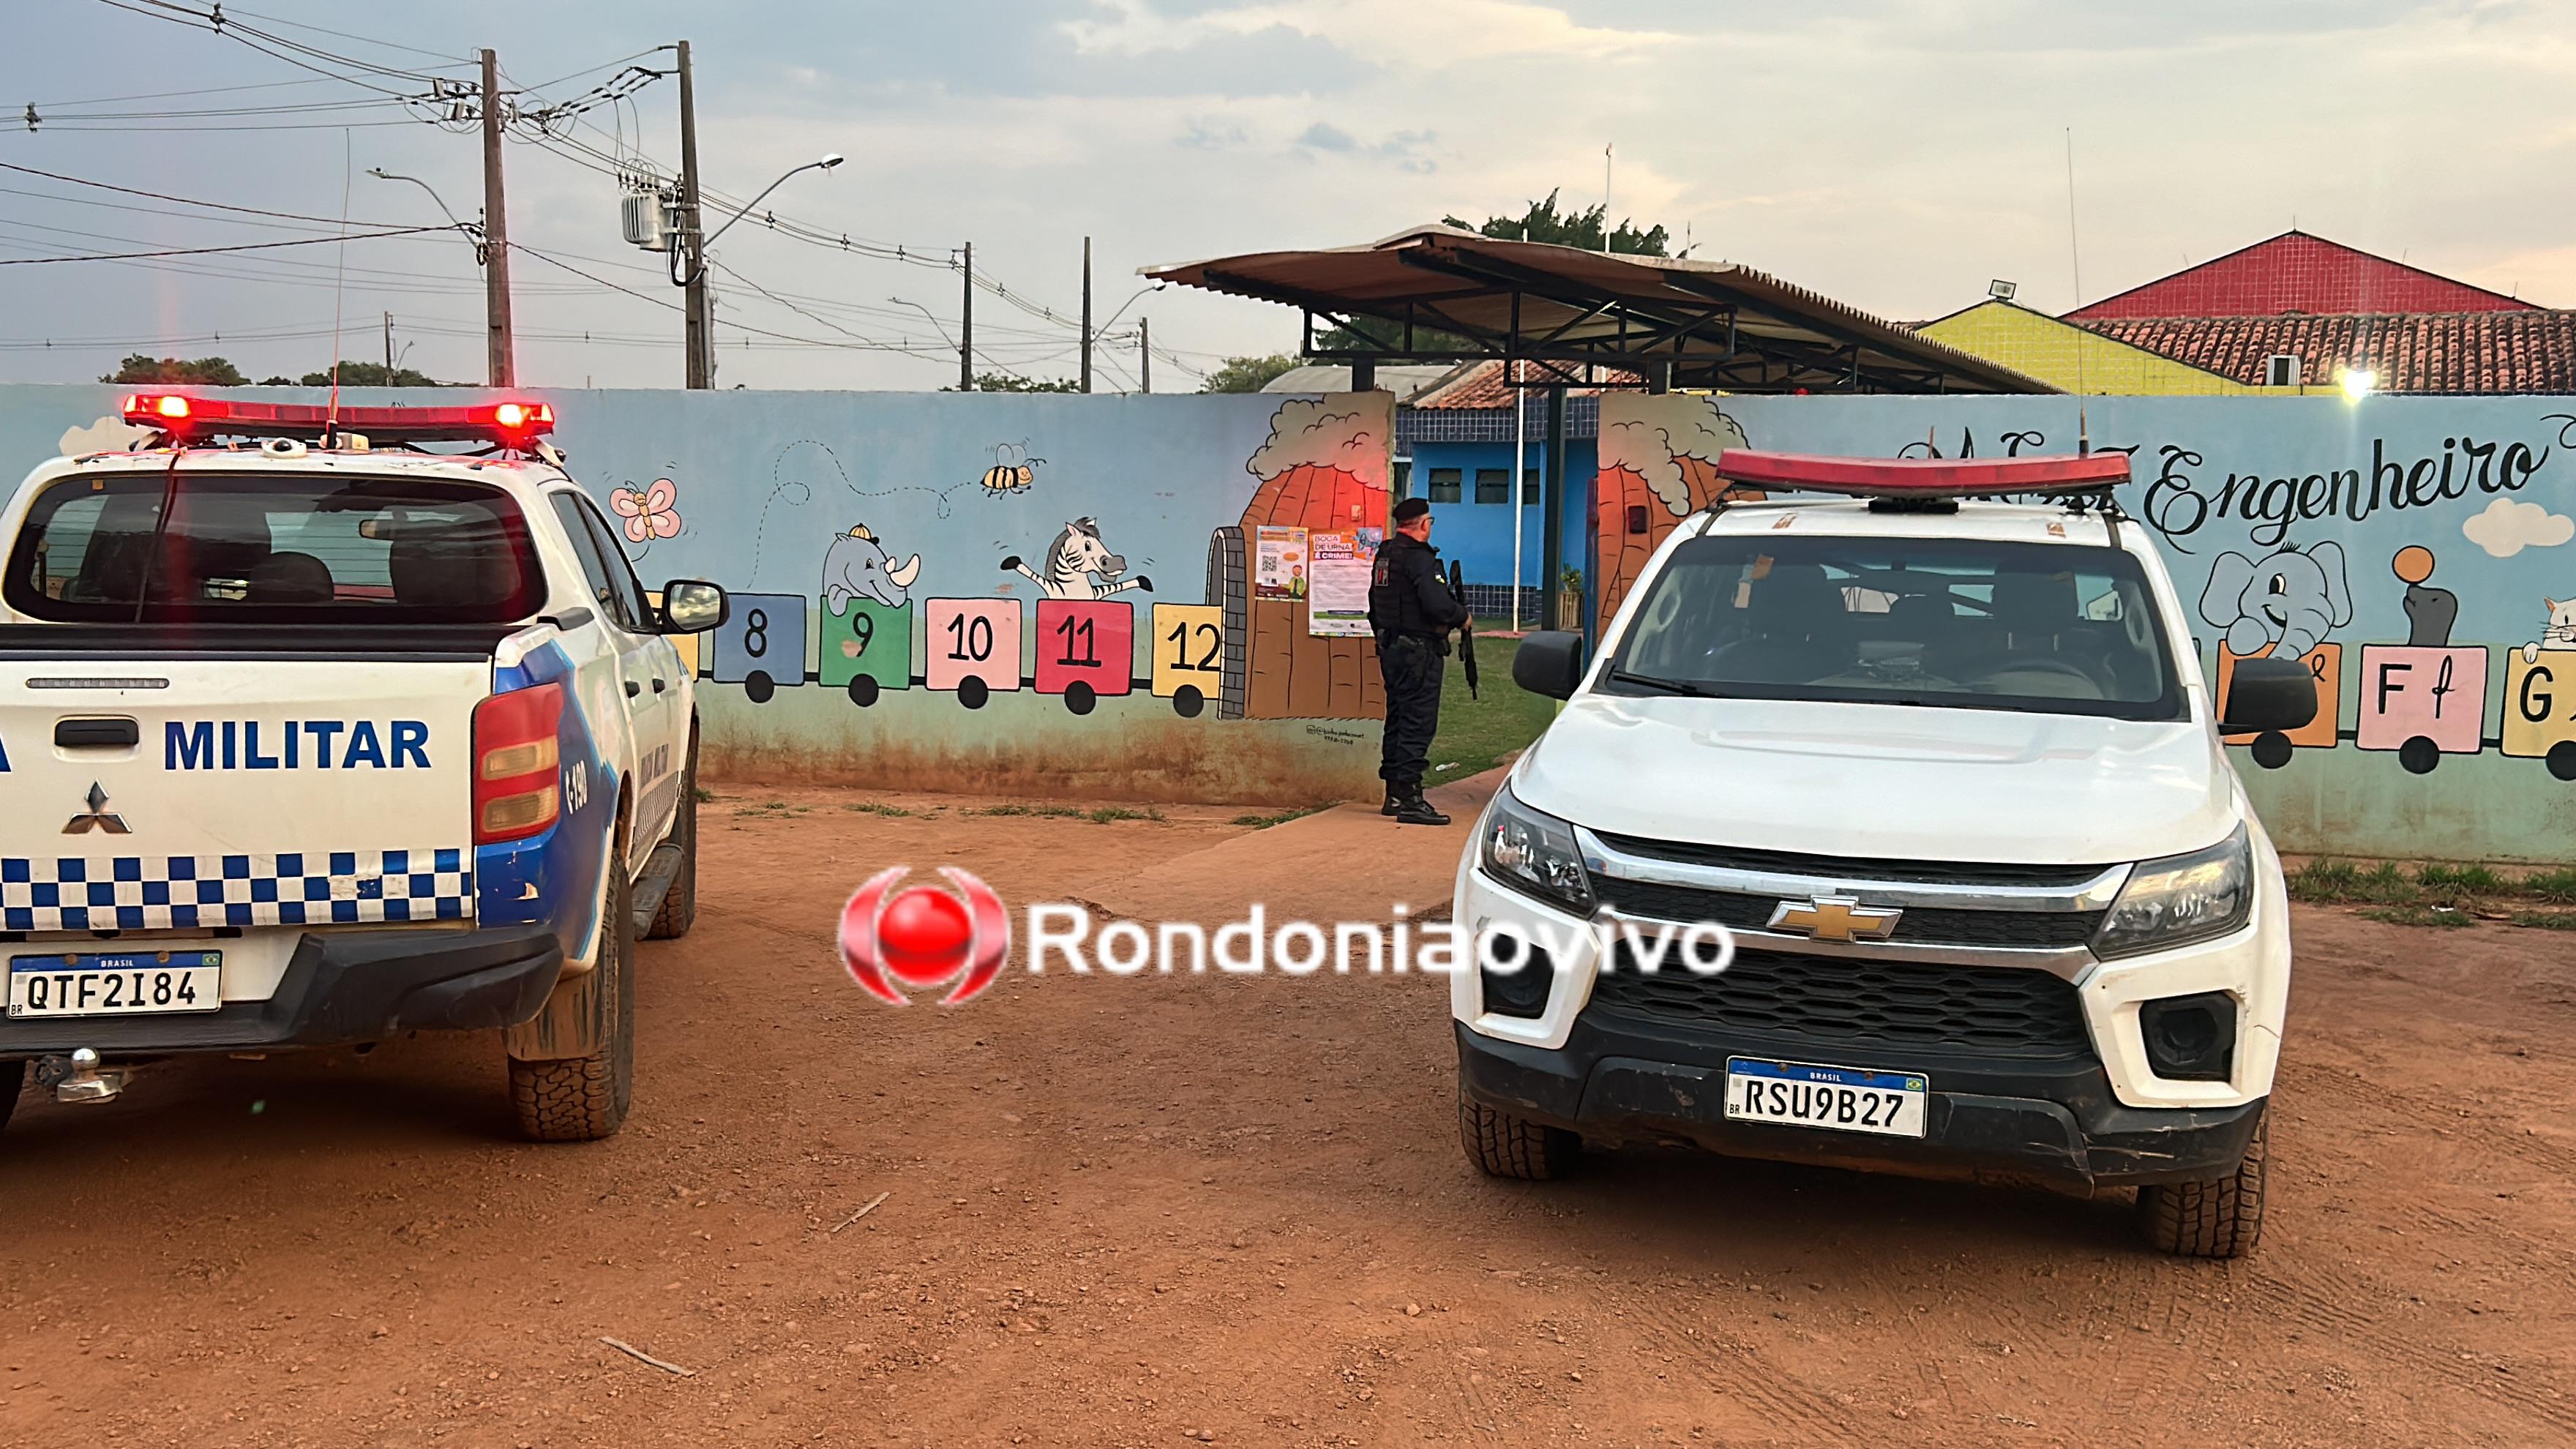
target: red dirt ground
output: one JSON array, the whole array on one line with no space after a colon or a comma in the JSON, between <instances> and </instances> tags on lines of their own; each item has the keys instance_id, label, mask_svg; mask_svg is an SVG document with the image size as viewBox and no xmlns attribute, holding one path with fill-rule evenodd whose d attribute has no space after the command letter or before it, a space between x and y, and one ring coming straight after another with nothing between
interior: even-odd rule
<instances>
[{"instance_id":1,"label":"red dirt ground","mask_svg":"<svg viewBox=\"0 0 2576 1449\"><path fill-rule=\"evenodd\" d=\"M968 799L888 796L903 818L848 811L847 793L730 787L707 810L701 916L692 937L641 947L638 1090L627 1131L602 1145L539 1148L511 1140L494 1043L425 1037L354 1052L157 1067L105 1109L28 1098L0 1147L0 1443L244 1445L1410 1445L2557 1444L2576 1436L2575 998L2565 936L2495 927L2429 933L2301 907L2299 974L2276 1107L2272 1215L2260 1253L2232 1265L2164 1260L2133 1239L2125 1205L1654 1152L1607 1154L1553 1186L1485 1181L1458 1154L1443 979L1122 979L1011 974L968 1008L892 1010L862 997L835 964L833 922L845 893L883 864L966 864L1014 902L1076 896L1124 911L1227 919L1248 899L1336 916L1442 903L1463 831L1401 830L1353 808L1255 833L1216 810L1164 807L1161 822L968 815ZM604 1347L605 1334L697 1372L676 1378Z\"/></svg>"}]
</instances>

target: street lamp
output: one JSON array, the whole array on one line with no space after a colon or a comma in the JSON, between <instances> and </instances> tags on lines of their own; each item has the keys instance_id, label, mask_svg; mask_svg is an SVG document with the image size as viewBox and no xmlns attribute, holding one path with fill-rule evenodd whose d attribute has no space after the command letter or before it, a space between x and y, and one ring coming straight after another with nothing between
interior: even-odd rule
<instances>
[{"instance_id":1,"label":"street lamp","mask_svg":"<svg viewBox=\"0 0 2576 1449\"><path fill-rule=\"evenodd\" d=\"M891 304L911 309L922 314L945 344L952 348L958 347L956 341L947 334L934 313L921 304L890 296L887 300Z\"/></svg>"},{"instance_id":2,"label":"street lamp","mask_svg":"<svg viewBox=\"0 0 2576 1449\"><path fill-rule=\"evenodd\" d=\"M790 169L774 181L700 244L701 250L712 246L728 230L760 205L763 200L789 179L806 170L818 170L827 171L842 164L845 158L838 153L828 153L817 160Z\"/></svg>"},{"instance_id":3,"label":"street lamp","mask_svg":"<svg viewBox=\"0 0 2576 1449\"><path fill-rule=\"evenodd\" d=\"M478 266L487 260L487 244L476 234L476 230L459 221L433 187L419 178L387 172L381 168L370 168L367 174L380 179L408 182L419 187L429 194L447 218L450 226L469 239L475 247Z\"/></svg>"},{"instance_id":4,"label":"street lamp","mask_svg":"<svg viewBox=\"0 0 2576 1449\"><path fill-rule=\"evenodd\" d=\"M1168 284L1165 280L1156 280L1127 299L1109 318L1095 329L1095 336L1107 333L1129 306L1146 295L1163 290Z\"/></svg>"}]
</instances>

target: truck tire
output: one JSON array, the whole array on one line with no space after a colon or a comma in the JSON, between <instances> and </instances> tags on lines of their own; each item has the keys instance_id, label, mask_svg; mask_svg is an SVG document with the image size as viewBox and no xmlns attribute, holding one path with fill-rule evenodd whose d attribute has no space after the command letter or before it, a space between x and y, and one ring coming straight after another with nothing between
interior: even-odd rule
<instances>
[{"instance_id":1,"label":"truck tire","mask_svg":"<svg viewBox=\"0 0 2576 1449\"><path fill-rule=\"evenodd\" d=\"M634 934L622 845L612 850L606 865L609 880L603 910L602 959L591 969L598 987L591 1000L603 1046L592 1056L570 1059L507 1062L512 1103L522 1134L534 1141L589 1141L607 1138L619 1130L629 1111L634 1065L633 991Z\"/></svg>"},{"instance_id":2,"label":"truck tire","mask_svg":"<svg viewBox=\"0 0 2576 1449\"><path fill-rule=\"evenodd\" d=\"M2162 1251L2185 1256L2226 1259L2250 1255L2259 1241L2263 1218L2269 1113L2258 1124L2237 1170L2222 1178L2145 1186L2139 1190L2137 1208L2140 1227L2149 1242Z\"/></svg>"},{"instance_id":3,"label":"truck tire","mask_svg":"<svg viewBox=\"0 0 2576 1449\"><path fill-rule=\"evenodd\" d=\"M1522 1180L1546 1180L1562 1176L1572 1170L1580 1149L1580 1138L1576 1133L1534 1122L1462 1097L1460 1103L1460 1136L1465 1155L1489 1176Z\"/></svg>"},{"instance_id":4,"label":"truck tire","mask_svg":"<svg viewBox=\"0 0 2576 1449\"><path fill-rule=\"evenodd\" d=\"M690 751L680 786L680 797L667 841L680 847L681 862L668 887L645 934L646 939L671 939L683 936L692 928L695 912L696 848L698 844L696 782L698 747L695 730L691 730Z\"/></svg>"}]
</instances>

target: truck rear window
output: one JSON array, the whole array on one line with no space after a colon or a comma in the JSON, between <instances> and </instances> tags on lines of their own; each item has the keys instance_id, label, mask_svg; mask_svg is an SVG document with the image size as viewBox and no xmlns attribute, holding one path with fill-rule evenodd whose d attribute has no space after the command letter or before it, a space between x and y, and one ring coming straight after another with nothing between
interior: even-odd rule
<instances>
[{"instance_id":1,"label":"truck rear window","mask_svg":"<svg viewBox=\"0 0 2576 1449\"><path fill-rule=\"evenodd\" d=\"M1648 586L1607 681L1613 691L2000 709L2166 721L2184 717L2183 698L2151 590L2137 559L2117 548L1990 541L1871 537L1746 538L1710 536L1682 544Z\"/></svg>"},{"instance_id":2,"label":"truck rear window","mask_svg":"<svg viewBox=\"0 0 2576 1449\"><path fill-rule=\"evenodd\" d=\"M431 478L354 478L321 474L167 474L157 471L70 477L50 485L35 498L11 548L0 597L23 615L54 622L188 620L257 623L500 623L527 617L543 601L542 577L525 520L508 494L479 484Z\"/></svg>"}]
</instances>

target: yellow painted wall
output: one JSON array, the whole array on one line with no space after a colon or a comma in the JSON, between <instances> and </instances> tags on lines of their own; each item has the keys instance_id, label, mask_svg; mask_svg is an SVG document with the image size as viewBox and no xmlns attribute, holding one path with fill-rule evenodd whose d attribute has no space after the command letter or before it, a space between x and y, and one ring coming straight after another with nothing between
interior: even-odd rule
<instances>
[{"instance_id":1,"label":"yellow painted wall","mask_svg":"<svg viewBox=\"0 0 2576 1449\"><path fill-rule=\"evenodd\" d=\"M1999 301L1989 301L1920 328L1925 336L2050 383L2066 391L2120 396L2296 393L2302 390L2254 387L2091 332L2035 311Z\"/></svg>"}]
</instances>

